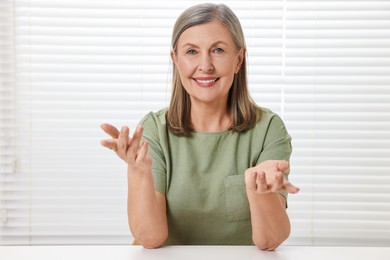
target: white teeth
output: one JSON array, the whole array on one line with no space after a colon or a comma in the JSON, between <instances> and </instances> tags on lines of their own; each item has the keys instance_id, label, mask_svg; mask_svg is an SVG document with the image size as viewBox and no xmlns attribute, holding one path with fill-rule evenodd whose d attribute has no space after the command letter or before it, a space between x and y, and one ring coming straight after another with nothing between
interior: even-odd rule
<instances>
[{"instance_id":1,"label":"white teeth","mask_svg":"<svg viewBox=\"0 0 390 260\"><path fill-rule=\"evenodd\" d=\"M211 83L216 81L216 79L212 79L214 80L195 80L200 83L205 84Z\"/></svg>"}]
</instances>

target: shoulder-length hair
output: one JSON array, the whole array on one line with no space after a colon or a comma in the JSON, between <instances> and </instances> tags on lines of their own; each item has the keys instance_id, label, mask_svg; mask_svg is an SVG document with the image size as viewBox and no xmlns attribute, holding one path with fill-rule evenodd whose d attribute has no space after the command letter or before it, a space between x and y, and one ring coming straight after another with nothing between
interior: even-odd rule
<instances>
[{"instance_id":1,"label":"shoulder-length hair","mask_svg":"<svg viewBox=\"0 0 390 260\"><path fill-rule=\"evenodd\" d=\"M222 4L218 5L214 4L201 4L189 8L182 13L178 18L173 29L172 40L172 51L176 52L177 43L182 33L187 29L194 26L208 23L217 20L224 24L230 32L238 51L245 47L245 40L241 25L237 17L230 8ZM260 109L250 97L247 84L246 59L245 54L239 71L234 76L233 82L229 92L227 106L232 119L232 124L230 129L240 132L244 132L254 126L259 118L260 114ZM170 130L175 134L181 136L188 136L193 132L190 116L191 103L189 95L184 88L181 81L180 76L174 63L173 66L172 94L169 108L167 114L167 123Z\"/></svg>"}]
</instances>

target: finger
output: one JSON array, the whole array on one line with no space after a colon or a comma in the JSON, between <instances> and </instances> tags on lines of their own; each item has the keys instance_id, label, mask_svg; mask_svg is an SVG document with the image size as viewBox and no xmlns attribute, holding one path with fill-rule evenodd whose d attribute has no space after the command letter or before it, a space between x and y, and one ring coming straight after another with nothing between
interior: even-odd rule
<instances>
[{"instance_id":1,"label":"finger","mask_svg":"<svg viewBox=\"0 0 390 260\"><path fill-rule=\"evenodd\" d=\"M142 137L143 127L139 125L140 126L137 126L135 133L134 133L132 138L129 144L129 150L128 152L131 157L136 158L138 151L140 143L141 137Z\"/></svg>"},{"instance_id":2,"label":"finger","mask_svg":"<svg viewBox=\"0 0 390 260\"><path fill-rule=\"evenodd\" d=\"M100 126L102 130L111 136L112 138L117 139L119 137L119 133L120 133L118 129L112 125L105 123L104 124L100 124L102 125Z\"/></svg>"},{"instance_id":3,"label":"finger","mask_svg":"<svg viewBox=\"0 0 390 260\"><path fill-rule=\"evenodd\" d=\"M129 134L129 129L127 126L123 126L121 129L117 142L117 151L118 155L122 158L125 158L128 146Z\"/></svg>"},{"instance_id":4,"label":"finger","mask_svg":"<svg viewBox=\"0 0 390 260\"><path fill-rule=\"evenodd\" d=\"M256 191L257 187L256 182L256 177L257 175L256 171L247 170L245 173L245 182L247 189L254 191Z\"/></svg>"},{"instance_id":5,"label":"finger","mask_svg":"<svg viewBox=\"0 0 390 260\"><path fill-rule=\"evenodd\" d=\"M284 177L282 172L277 172L273 181L271 189L271 192L277 192L283 188L283 177Z\"/></svg>"},{"instance_id":6,"label":"finger","mask_svg":"<svg viewBox=\"0 0 390 260\"><path fill-rule=\"evenodd\" d=\"M265 193L268 192L268 188L269 190L266 180L265 173L263 172L259 172L257 175L257 181L256 179L257 187L257 191L261 193Z\"/></svg>"},{"instance_id":7,"label":"finger","mask_svg":"<svg viewBox=\"0 0 390 260\"><path fill-rule=\"evenodd\" d=\"M149 144L147 141L144 141L141 145L140 149L137 155L136 160L138 162L144 159L147 155Z\"/></svg>"},{"instance_id":8,"label":"finger","mask_svg":"<svg viewBox=\"0 0 390 260\"><path fill-rule=\"evenodd\" d=\"M297 187L289 182L283 185L283 190L291 194L294 194L299 192L300 191L299 187Z\"/></svg>"},{"instance_id":9,"label":"finger","mask_svg":"<svg viewBox=\"0 0 390 260\"><path fill-rule=\"evenodd\" d=\"M117 140L115 139L105 139L107 140L102 140L100 141L101 145L112 150L117 151Z\"/></svg>"}]
</instances>

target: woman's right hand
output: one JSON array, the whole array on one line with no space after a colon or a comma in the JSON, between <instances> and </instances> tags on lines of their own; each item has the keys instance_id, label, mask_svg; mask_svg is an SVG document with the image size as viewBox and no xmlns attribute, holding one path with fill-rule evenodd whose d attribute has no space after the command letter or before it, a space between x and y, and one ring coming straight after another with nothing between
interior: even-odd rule
<instances>
[{"instance_id":1,"label":"woman's right hand","mask_svg":"<svg viewBox=\"0 0 390 260\"><path fill-rule=\"evenodd\" d=\"M101 145L112 150L123 160L128 164L128 199L127 206L130 229L135 239L146 248L153 248L161 246L167 238L168 234L168 229L166 215L166 200L165 195L159 192L155 191L152 173L152 159L148 154L148 142L145 141L140 145L143 130L142 126L138 126L131 139L129 136L129 128L125 126L119 131L117 128L109 124L101 124L102 130L108 134L112 139L101 140Z\"/></svg>"},{"instance_id":2,"label":"woman's right hand","mask_svg":"<svg viewBox=\"0 0 390 260\"><path fill-rule=\"evenodd\" d=\"M101 140L101 145L112 150L116 153L118 157L125 161L131 169L137 172L139 171L143 172L147 171L151 172L152 162L152 158L148 154L148 142L144 141L141 145L140 143L142 135L143 130L142 126L138 126L132 138L129 137L129 129L127 126L123 126L120 131L115 127L109 124L102 124L101 126L102 130L112 137L112 139Z\"/></svg>"}]
</instances>

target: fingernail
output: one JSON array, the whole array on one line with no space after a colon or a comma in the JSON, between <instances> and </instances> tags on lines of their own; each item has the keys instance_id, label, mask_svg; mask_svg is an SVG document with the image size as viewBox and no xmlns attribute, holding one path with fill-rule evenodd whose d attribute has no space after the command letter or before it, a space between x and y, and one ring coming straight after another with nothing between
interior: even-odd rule
<instances>
[{"instance_id":1,"label":"fingernail","mask_svg":"<svg viewBox=\"0 0 390 260\"><path fill-rule=\"evenodd\" d=\"M138 125L137 128L137 132L143 131L141 130L143 129L142 125Z\"/></svg>"}]
</instances>

